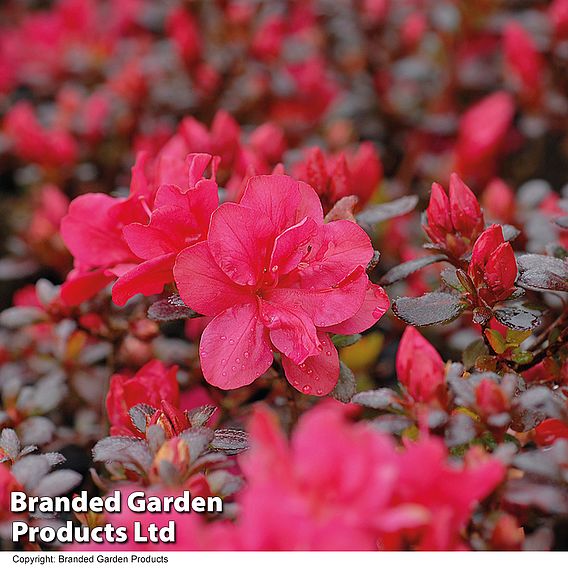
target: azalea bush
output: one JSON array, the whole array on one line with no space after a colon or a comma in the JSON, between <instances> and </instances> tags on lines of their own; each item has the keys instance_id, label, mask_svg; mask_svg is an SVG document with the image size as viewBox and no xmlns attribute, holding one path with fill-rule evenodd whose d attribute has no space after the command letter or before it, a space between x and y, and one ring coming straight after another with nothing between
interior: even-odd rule
<instances>
[{"instance_id":1,"label":"azalea bush","mask_svg":"<svg viewBox=\"0 0 568 568\"><path fill-rule=\"evenodd\" d=\"M12 550L11 521L55 527L69 520L84 527L177 522L176 550L566 550L568 533L568 1L470 2L456 0L230 1L67 0L11 2L0 6L0 202L3 213L0 267L0 543ZM106 495L116 490L161 496L182 494L223 498L222 514L94 513L54 516L10 512L10 491L25 491L29 496ZM100 549L151 549L156 545L106 543ZM23 542L22 548L52 550L57 545Z\"/></svg>"}]
</instances>

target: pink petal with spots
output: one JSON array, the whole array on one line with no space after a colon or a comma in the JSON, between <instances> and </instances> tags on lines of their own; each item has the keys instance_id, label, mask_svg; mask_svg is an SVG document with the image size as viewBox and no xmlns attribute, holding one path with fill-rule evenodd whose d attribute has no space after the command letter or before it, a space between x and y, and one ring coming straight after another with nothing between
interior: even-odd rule
<instances>
[{"instance_id":1,"label":"pink petal with spots","mask_svg":"<svg viewBox=\"0 0 568 568\"><path fill-rule=\"evenodd\" d=\"M226 309L233 305L253 302L254 298L250 289L237 285L219 268L210 252L207 242L202 242L185 249L177 257L173 271L175 280L181 297L186 304L197 312L207 316L215 316Z\"/></svg>"},{"instance_id":2,"label":"pink petal with spots","mask_svg":"<svg viewBox=\"0 0 568 568\"><path fill-rule=\"evenodd\" d=\"M260 320L256 303L250 303L242 305L230 307L212 320L203 333L200 344L200 354L202 370L205 378L209 383L223 389L234 389L250 384L267 370L272 363L273 355L266 337L266 331Z\"/></svg>"},{"instance_id":3,"label":"pink petal with spots","mask_svg":"<svg viewBox=\"0 0 568 568\"><path fill-rule=\"evenodd\" d=\"M321 287L334 286L359 266L366 267L373 256L373 247L367 234L355 223L344 220L339 220L321 226L318 237L310 253L304 260L306 266L294 273L300 280L302 287L316 286Z\"/></svg>"},{"instance_id":4,"label":"pink petal with spots","mask_svg":"<svg viewBox=\"0 0 568 568\"><path fill-rule=\"evenodd\" d=\"M313 219L305 218L299 223L289 228L277 237L274 246L270 263L271 270L274 274L281 275L287 274L298 266L298 264L308 252L310 246L313 246L313 240L317 233L318 227Z\"/></svg>"},{"instance_id":5,"label":"pink petal with spots","mask_svg":"<svg viewBox=\"0 0 568 568\"><path fill-rule=\"evenodd\" d=\"M210 251L219 267L235 282L242 285L254 285L259 281L264 268L268 266L268 257L272 249L274 236L269 221L254 210L232 203L225 203L218 208L212 216L208 241Z\"/></svg>"},{"instance_id":6,"label":"pink petal with spots","mask_svg":"<svg viewBox=\"0 0 568 568\"><path fill-rule=\"evenodd\" d=\"M369 282L363 304L355 315L341 323L330 327L324 328L327 332L343 334L351 334L363 332L373 326L388 310L390 306L390 301L384 289L379 286Z\"/></svg>"},{"instance_id":7,"label":"pink petal with spots","mask_svg":"<svg viewBox=\"0 0 568 568\"><path fill-rule=\"evenodd\" d=\"M367 288L368 278L363 267L359 267L336 286L321 289L287 288L277 288L264 292L264 299L287 309L300 308L305 311L317 327L324 327L338 324L352 317L359 310L365 298Z\"/></svg>"},{"instance_id":8,"label":"pink petal with spots","mask_svg":"<svg viewBox=\"0 0 568 568\"><path fill-rule=\"evenodd\" d=\"M339 359L337 350L326 333L318 332L318 337L322 345L322 351L317 355L307 358L302 364L297 365L290 359L286 357L282 356L282 363L287 379L292 386L301 392L308 394L319 396L323 396L330 393L337 383L339 376Z\"/></svg>"},{"instance_id":9,"label":"pink petal with spots","mask_svg":"<svg viewBox=\"0 0 568 568\"><path fill-rule=\"evenodd\" d=\"M261 301L261 319L263 323L270 331L270 338L275 348L297 364L302 363L307 357L317 354L321 349L320 341L318 340L316 328L307 314L300 308L290 309L286 306L273 304L266 301Z\"/></svg>"}]
</instances>

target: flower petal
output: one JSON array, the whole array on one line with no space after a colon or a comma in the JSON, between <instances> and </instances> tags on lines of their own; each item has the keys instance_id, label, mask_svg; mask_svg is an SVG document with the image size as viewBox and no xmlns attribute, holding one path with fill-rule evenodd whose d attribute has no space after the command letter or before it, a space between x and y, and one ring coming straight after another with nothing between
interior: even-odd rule
<instances>
[{"instance_id":1,"label":"flower petal","mask_svg":"<svg viewBox=\"0 0 568 568\"><path fill-rule=\"evenodd\" d=\"M276 238L270 262L270 268L272 272L281 275L288 274L291 270L295 269L302 258L308 254L308 247L313 246L314 238L318 231L318 227L313 219L308 218L304 218L301 222L287 229Z\"/></svg>"},{"instance_id":2,"label":"flower petal","mask_svg":"<svg viewBox=\"0 0 568 568\"><path fill-rule=\"evenodd\" d=\"M132 253L122 238L119 228L110 216L110 212L116 205L125 202L104 194L93 193L80 196L71 202L68 213L61 221L61 234L65 243L77 261L86 267L106 267L133 259Z\"/></svg>"},{"instance_id":3,"label":"flower petal","mask_svg":"<svg viewBox=\"0 0 568 568\"><path fill-rule=\"evenodd\" d=\"M327 332L343 334L351 334L363 332L373 326L388 310L390 306L389 298L383 288L369 281L364 301L359 310L354 316L336 325L324 328Z\"/></svg>"},{"instance_id":4,"label":"flower petal","mask_svg":"<svg viewBox=\"0 0 568 568\"><path fill-rule=\"evenodd\" d=\"M255 210L263 217L269 219L276 234L279 234L288 228L296 224L305 217L313 218L318 224L323 222L323 212L321 204L316 192L308 184L297 181L287 175L262 175L250 177L241 200L240 204Z\"/></svg>"},{"instance_id":5,"label":"flower petal","mask_svg":"<svg viewBox=\"0 0 568 568\"><path fill-rule=\"evenodd\" d=\"M270 331L270 338L274 346L282 353L296 364L300 364L309 356L317 354L322 348L317 336L316 328L309 316L299 306L289 310L289 306L277 305L267 301L261 301L261 319L263 323Z\"/></svg>"},{"instance_id":6,"label":"flower petal","mask_svg":"<svg viewBox=\"0 0 568 568\"><path fill-rule=\"evenodd\" d=\"M273 247L275 235L269 221L254 210L232 203L224 203L212 215L208 242L211 253L220 268L235 282L242 285L253 285L257 283L264 269L268 264L268 257Z\"/></svg>"},{"instance_id":7,"label":"flower petal","mask_svg":"<svg viewBox=\"0 0 568 568\"><path fill-rule=\"evenodd\" d=\"M115 275L109 274L103 269L93 270L94 271L84 272L74 270L68 274L66 281L62 284L60 293L61 299L67 306L76 306L90 299L91 298L115 279Z\"/></svg>"},{"instance_id":8,"label":"flower petal","mask_svg":"<svg viewBox=\"0 0 568 568\"><path fill-rule=\"evenodd\" d=\"M202 371L206 380L212 385L225 389L234 389L250 384L267 370L272 363L273 357L266 335L266 331L260 320L256 303L250 303L231 307L218 315L209 323L202 336L200 344L200 355Z\"/></svg>"},{"instance_id":9,"label":"flower petal","mask_svg":"<svg viewBox=\"0 0 568 568\"><path fill-rule=\"evenodd\" d=\"M112 297L114 303L120 306L124 305L130 298L139 293L147 296L162 292L164 285L170 283L173 279L172 270L175 259L175 253L169 253L143 262L121 275L115 283L112 289Z\"/></svg>"},{"instance_id":10,"label":"flower petal","mask_svg":"<svg viewBox=\"0 0 568 568\"><path fill-rule=\"evenodd\" d=\"M154 206L156 209L164 206L175 206L185 211L191 219L191 224L198 229L205 237L208 230L211 216L219 204L218 191L218 185L212 180L205 179L199 181L194 187L188 190L184 190L178 186L171 184L165 184L159 187L157 191Z\"/></svg>"},{"instance_id":11,"label":"flower petal","mask_svg":"<svg viewBox=\"0 0 568 568\"><path fill-rule=\"evenodd\" d=\"M339 220L320 226L317 237L312 244L311 253L302 260L302 267L293 273L300 280L302 287L323 287L334 286L360 266L366 267L373 256L373 247L367 234L355 223L344 220Z\"/></svg>"},{"instance_id":12,"label":"flower petal","mask_svg":"<svg viewBox=\"0 0 568 568\"><path fill-rule=\"evenodd\" d=\"M181 208L173 206L165 206L153 211L149 223L145 225L140 223L132 223L123 228L123 236L129 247L138 257L147 260L166 254L179 251L188 246L183 237L188 233L188 228L191 228L191 220Z\"/></svg>"},{"instance_id":13,"label":"flower petal","mask_svg":"<svg viewBox=\"0 0 568 568\"><path fill-rule=\"evenodd\" d=\"M264 299L288 309L297 307L303 309L312 320L316 327L324 327L338 324L352 317L360 308L365 298L368 280L364 267L360 266L335 286L321 289L285 288L277 288L264 292Z\"/></svg>"},{"instance_id":14,"label":"flower petal","mask_svg":"<svg viewBox=\"0 0 568 568\"><path fill-rule=\"evenodd\" d=\"M250 289L237 285L219 268L210 252L207 242L202 242L185 249L177 256L173 271L175 280L181 297L186 304L197 312L207 316L214 316L233 305L247 303L252 301L252 295Z\"/></svg>"},{"instance_id":15,"label":"flower petal","mask_svg":"<svg viewBox=\"0 0 568 568\"><path fill-rule=\"evenodd\" d=\"M323 396L330 393L337 383L339 376L339 359L337 350L326 333L318 332L318 338L321 343L323 348L321 352L317 355L309 357L301 364L297 365L290 359L284 356L282 358L282 363L287 379L293 387L305 394L310 394L318 396Z\"/></svg>"}]
</instances>

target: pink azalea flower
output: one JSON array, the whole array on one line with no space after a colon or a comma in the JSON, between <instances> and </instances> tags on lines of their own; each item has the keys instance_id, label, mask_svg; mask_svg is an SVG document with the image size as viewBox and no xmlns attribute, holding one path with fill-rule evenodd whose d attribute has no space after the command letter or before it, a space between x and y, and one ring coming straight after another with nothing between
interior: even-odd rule
<instances>
[{"instance_id":1,"label":"pink azalea flower","mask_svg":"<svg viewBox=\"0 0 568 568\"><path fill-rule=\"evenodd\" d=\"M161 292L163 286L173 280L172 271L176 255L187 246L206 239L211 215L218 205L218 188L215 181L201 178L212 159L208 154L193 154L188 157L190 187L185 189L173 184L161 185L155 196L152 210L147 223L132 223L124 227L122 231L125 242L133 253L142 260L120 268L116 273L119 277L112 290L113 300L117 305L124 305L128 299L138 293L149 295Z\"/></svg>"},{"instance_id":2,"label":"pink azalea flower","mask_svg":"<svg viewBox=\"0 0 568 568\"><path fill-rule=\"evenodd\" d=\"M278 426L275 415L263 408L257 409L249 426L253 447L239 460L247 481L246 488L239 497L241 512L237 525L239 548L247 550L376 550L377 535L386 527L393 528L394 521L413 527L418 521L410 511L405 515L403 508L395 514L390 505L398 478L398 454L389 438L373 430L366 424L351 424L347 418L346 408L331 402L319 405L302 417L289 442Z\"/></svg>"},{"instance_id":3,"label":"pink azalea flower","mask_svg":"<svg viewBox=\"0 0 568 568\"><path fill-rule=\"evenodd\" d=\"M405 449L400 456L400 474L396 486L397 491L396 502L409 505L411 502L418 512L422 508L426 519L422 526L407 530L403 529L392 534L384 540L385 547L394 550L400 550L404 543L410 543L414 550L458 550L466 548L460 535L479 502L488 496L503 479L505 474L505 466L497 460L489 457L479 448L472 448L466 455L463 465L454 464L448 460L448 452L442 441L436 438L427 438L416 443L407 442Z\"/></svg>"},{"instance_id":4,"label":"pink azalea flower","mask_svg":"<svg viewBox=\"0 0 568 568\"><path fill-rule=\"evenodd\" d=\"M325 395L333 389L339 376L339 358L328 333L355 333L371 327L388 309L390 303L383 289L369 282L365 269L373 254L371 242L365 232L355 223L340 220L324 225L321 204L315 191L306 184L281 175L251 177L240 204L224 203L212 215L208 239L181 252L174 267L174 275L181 297L188 306L200 313L213 318L202 335L200 349L202 369L207 381L220 388L231 389L250 384L271 366L274 351L281 353L285 375L294 387L307 394Z\"/></svg>"},{"instance_id":5,"label":"pink azalea flower","mask_svg":"<svg viewBox=\"0 0 568 568\"><path fill-rule=\"evenodd\" d=\"M68 305L76 305L88 299L114 280L118 278L113 288L113 301L120 306L137 293L149 295L161 292L164 285L173 280L172 270L176 254L190 244L206 238L210 218L218 203L218 189L215 180L201 178L210 164L214 175L217 161L208 154L190 154L184 164L185 180L183 187L170 183L160 185L156 190L146 170L148 157L140 154L132 171L131 191L128 198L116 198L103 194L87 194L74 199L61 223L61 236L75 258L75 268L69 275L62 288L61 297ZM164 179L178 179L177 162L174 174L158 176ZM152 168L159 173L160 167L168 157L161 154L161 160Z\"/></svg>"}]
</instances>

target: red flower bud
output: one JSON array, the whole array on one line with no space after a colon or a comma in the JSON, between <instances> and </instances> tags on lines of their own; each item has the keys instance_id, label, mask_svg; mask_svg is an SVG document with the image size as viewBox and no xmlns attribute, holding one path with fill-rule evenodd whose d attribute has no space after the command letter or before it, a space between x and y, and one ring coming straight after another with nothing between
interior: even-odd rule
<instances>
[{"instance_id":1,"label":"red flower bud","mask_svg":"<svg viewBox=\"0 0 568 568\"><path fill-rule=\"evenodd\" d=\"M446 235L454 230L450 216L450 206L448 197L442 186L438 183L433 183L429 204L426 210L426 214L428 223L423 227L433 243L446 245Z\"/></svg>"},{"instance_id":2,"label":"red flower bud","mask_svg":"<svg viewBox=\"0 0 568 568\"><path fill-rule=\"evenodd\" d=\"M150 421L149 425L158 424L164 431L167 438L173 438L190 427L191 425L187 417L186 413L180 410L168 402L164 400L161 403L161 410L158 409Z\"/></svg>"},{"instance_id":3,"label":"red flower bud","mask_svg":"<svg viewBox=\"0 0 568 568\"><path fill-rule=\"evenodd\" d=\"M491 305L508 298L513 291L517 273L517 266L513 250L509 243L504 242L502 230L499 225L492 225L482 233L475 243L469 268L468 273L478 290L480 297L487 303Z\"/></svg>"},{"instance_id":4,"label":"red flower bud","mask_svg":"<svg viewBox=\"0 0 568 568\"><path fill-rule=\"evenodd\" d=\"M129 411L133 406L143 403L153 407L158 407L164 400L171 404L177 405L179 398L179 389L176 377L177 367L167 368L161 361L155 360L145 365L132 377L126 375L116 374L111 377L109 390L106 400L106 406L111 426L111 435L141 435L133 426L130 418Z\"/></svg>"},{"instance_id":5,"label":"red flower bud","mask_svg":"<svg viewBox=\"0 0 568 568\"><path fill-rule=\"evenodd\" d=\"M457 174L453 173L450 179L449 195L451 220L455 231L471 241L474 241L483 230L484 226L484 218L479 204L476 197L466 184L463 182Z\"/></svg>"},{"instance_id":6,"label":"red flower bud","mask_svg":"<svg viewBox=\"0 0 568 568\"><path fill-rule=\"evenodd\" d=\"M419 402L428 402L435 398L438 390L445 382L445 368L443 360L436 350L415 328L408 326L405 330L400 342L396 358L396 368L398 378L413 399Z\"/></svg>"},{"instance_id":7,"label":"red flower bud","mask_svg":"<svg viewBox=\"0 0 568 568\"><path fill-rule=\"evenodd\" d=\"M484 217L477 199L473 193L461 179L456 174L451 174L449 199L443 187L437 183L433 184L429 203L426 213L428 222L423 228L433 242L442 246L451 254L460 258L470 247L470 245L482 231L484 226Z\"/></svg>"}]
</instances>

